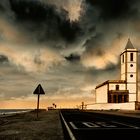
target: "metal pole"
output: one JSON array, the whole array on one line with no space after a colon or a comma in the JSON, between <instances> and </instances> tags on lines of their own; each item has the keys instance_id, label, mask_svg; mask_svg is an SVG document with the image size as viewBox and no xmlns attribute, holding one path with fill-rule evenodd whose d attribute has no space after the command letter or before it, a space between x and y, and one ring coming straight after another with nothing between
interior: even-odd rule
<instances>
[{"instance_id":1,"label":"metal pole","mask_svg":"<svg viewBox=\"0 0 140 140\"><path fill-rule=\"evenodd\" d=\"M38 118L39 106L39 102L40 94L38 94L37 107L37 118Z\"/></svg>"},{"instance_id":2,"label":"metal pole","mask_svg":"<svg viewBox=\"0 0 140 140\"><path fill-rule=\"evenodd\" d=\"M84 108L84 102L82 102L82 111Z\"/></svg>"}]
</instances>

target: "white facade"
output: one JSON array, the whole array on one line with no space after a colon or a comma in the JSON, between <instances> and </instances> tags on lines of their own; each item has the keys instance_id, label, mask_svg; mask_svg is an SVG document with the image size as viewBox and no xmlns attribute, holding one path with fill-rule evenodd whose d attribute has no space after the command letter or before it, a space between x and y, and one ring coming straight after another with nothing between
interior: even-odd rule
<instances>
[{"instance_id":1,"label":"white facade","mask_svg":"<svg viewBox=\"0 0 140 140\"><path fill-rule=\"evenodd\" d=\"M108 89L107 91L108 85L107 84L103 86L102 86L96 90L96 103L107 103L108 101L108 95L107 97Z\"/></svg>"},{"instance_id":2,"label":"white facade","mask_svg":"<svg viewBox=\"0 0 140 140\"><path fill-rule=\"evenodd\" d=\"M119 85L119 89L121 90L125 90L126 88L126 84L122 83L109 83L109 90L116 90L116 85Z\"/></svg>"},{"instance_id":3,"label":"white facade","mask_svg":"<svg viewBox=\"0 0 140 140\"><path fill-rule=\"evenodd\" d=\"M96 104L92 105L93 110L94 109L98 108L103 109L134 109L136 108L136 104L138 101L138 50L134 48L129 38L125 50L121 53L120 58L121 56L121 69L120 74L121 80L109 80L97 86L96 87L95 91L96 91L95 95L96 99ZM90 109L92 108L90 107L86 107Z\"/></svg>"},{"instance_id":4,"label":"white facade","mask_svg":"<svg viewBox=\"0 0 140 140\"><path fill-rule=\"evenodd\" d=\"M129 90L129 101L138 101L138 87L137 89L138 85L138 53L137 49L133 48L134 49L130 48L132 49L128 48L127 48L123 51L125 52L122 52L121 57L121 80L125 80L126 82L126 90ZM130 43L132 42L127 42ZM131 43L130 45L132 45Z\"/></svg>"},{"instance_id":5,"label":"white facade","mask_svg":"<svg viewBox=\"0 0 140 140\"><path fill-rule=\"evenodd\" d=\"M130 102L126 103L115 103L117 104L111 103L104 103L100 104L102 103L98 104L98 103L89 105L88 104L87 109L96 110L108 110L113 109L111 110L115 109L113 110L117 109L122 110L135 110L135 102Z\"/></svg>"}]
</instances>

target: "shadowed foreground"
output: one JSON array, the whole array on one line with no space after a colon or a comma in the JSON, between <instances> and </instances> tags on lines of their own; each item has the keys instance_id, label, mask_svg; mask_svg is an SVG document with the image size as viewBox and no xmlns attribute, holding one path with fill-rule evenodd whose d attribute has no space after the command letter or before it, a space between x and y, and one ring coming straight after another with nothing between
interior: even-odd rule
<instances>
[{"instance_id":1,"label":"shadowed foreground","mask_svg":"<svg viewBox=\"0 0 140 140\"><path fill-rule=\"evenodd\" d=\"M52 111L40 111L39 114L39 119L37 119L36 114L34 111L26 113L20 114L16 114L12 116L2 117L0 117L0 140L63 140L63 132L59 116L59 112L58 110L54 110Z\"/></svg>"}]
</instances>

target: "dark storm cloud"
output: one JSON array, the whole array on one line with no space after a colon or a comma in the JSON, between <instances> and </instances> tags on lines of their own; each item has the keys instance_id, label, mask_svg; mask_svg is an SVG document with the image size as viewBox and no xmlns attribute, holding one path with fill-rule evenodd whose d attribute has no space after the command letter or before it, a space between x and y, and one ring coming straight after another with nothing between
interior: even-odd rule
<instances>
[{"instance_id":1,"label":"dark storm cloud","mask_svg":"<svg viewBox=\"0 0 140 140\"><path fill-rule=\"evenodd\" d=\"M0 4L0 12L6 11L5 10L2 4Z\"/></svg>"},{"instance_id":2,"label":"dark storm cloud","mask_svg":"<svg viewBox=\"0 0 140 140\"><path fill-rule=\"evenodd\" d=\"M80 55L76 54L70 54L69 56L65 56L65 59L71 62L79 62L80 60Z\"/></svg>"},{"instance_id":3,"label":"dark storm cloud","mask_svg":"<svg viewBox=\"0 0 140 140\"><path fill-rule=\"evenodd\" d=\"M7 13L7 9L8 11L10 7L9 2L8 0L1 0L0 5L0 13Z\"/></svg>"},{"instance_id":4,"label":"dark storm cloud","mask_svg":"<svg viewBox=\"0 0 140 140\"><path fill-rule=\"evenodd\" d=\"M139 3L139 0L105 0L107 1L103 0L86 0L86 2L90 4L94 7L97 7L100 12L100 18L104 19L105 20L113 19L124 18L132 17L137 15L138 13L138 7L137 5L137 9L134 5Z\"/></svg>"},{"instance_id":5,"label":"dark storm cloud","mask_svg":"<svg viewBox=\"0 0 140 140\"><path fill-rule=\"evenodd\" d=\"M0 17L5 18L9 21L12 22L14 18L14 15L12 11L11 10L11 6L9 0L1 0L0 5Z\"/></svg>"},{"instance_id":6,"label":"dark storm cloud","mask_svg":"<svg viewBox=\"0 0 140 140\"><path fill-rule=\"evenodd\" d=\"M8 57L4 56L5 55L0 55L0 63L3 63L8 62Z\"/></svg>"},{"instance_id":7,"label":"dark storm cloud","mask_svg":"<svg viewBox=\"0 0 140 140\"><path fill-rule=\"evenodd\" d=\"M86 47L86 51L90 52L88 53L93 53L93 52L93 48L97 50L95 51L94 52L95 54L96 52L96 55L100 56L104 54L104 49L102 49L102 47L104 43L104 38L103 34L99 33L99 34L94 35L96 36L91 36L91 38L86 40L86 41L83 46Z\"/></svg>"},{"instance_id":8,"label":"dark storm cloud","mask_svg":"<svg viewBox=\"0 0 140 140\"><path fill-rule=\"evenodd\" d=\"M68 11L64 7L64 5L58 7L51 2L51 5L49 2L43 3L42 1L32 0L2 0L2 2L0 5L4 15L4 13L8 13L15 16L10 17L13 19L12 23L22 32L24 32L24 35L29 37L31 42L46 43L47 47L52 47L56 50L66 49L69 47L77 48L77 44L82 48L83 46L85 50L83 54L100 56L104 56L105 52L104 49L113 47L111 43L107 45L107 41L109 37L111 42L116 39L117 33L124 34L121 26L120 19L125 22L123 24L128 21L129 18L136 17L138 14L138 8L139 4L138 0L121 0L123 1L117 0L106 0L108 1L100 0L85 0L81 6L82 10L80 18L76 21L71 21L68 17ZM71 54L75 54L75 52L64 54L66 60L74 62L73 60L78 59L74 56L71 56ZM34 62L38 64L40 63L39 59L35 58ZM120 26L120 30L117 32L117 28L118 24ZM8 14L5 15L8 20ZM115 20L115 24L111 22ZM112 37L112 33L114 36L116 37ZM111 33L108 31L113 31ZM10 5L9 2L10 1Z\"/></svg>"},{"instance_id":9,"label":"dark storm cloud","mask_svg":"<svg viewBox=\"0 0 140 140\"><path fill-rule=\"evenodd\" d=\"M121 37L124 32L125 32L123 28L124 24L126 24L126 26L133 21L130 20L134 19L138 19L139 17L139 8L140 4L139 0L86 0L86 5L87 3L85 14L86 15L81 17L81 23L84 23L83 27L85 27L85 33L88 37L86 42L89 40L93 39L93 36L95 36L94 39L95 45L93 44L95 47L99 39L100 43L99 33L102 37L101 39L106 43L105 41L106 39L104 38L109 38L111 41L110 34L111 30L112 32L112 34L121 34ZM120 27L120 28L117 32L117 28ZM133 29L128 29L131 30Z\"/></svg>"},{"instance_id":10,"label":"dark storm cloud","mask_svg":"<svg viewBox=\"0 0 140 140\"><path fill-rule=\"evenodd\" d=\"M87 39L83 45L83 47L84 47L86 48L84 53L88 53L93 55L93 54L97 56L103 56L105 53L106 49L108 49L108 47L112 47L114 46L109 46L109 45L112 40L112 37L108 38L108 36L106 36L106 35L103 31L102 33L100 32L98 33L97 31L96 35L92 36L88 39ZM114 41L115 39L118 40L122 37L123 37L123 34L119 33L116 32L113 38ZM107 43L108 41L106 40L110 39L110 42L108 43ZM109 33L108 34L109 36Z\"/></svg>"},{"instance_id":11,"label":"dark storm cloud","mask_svg":"<svg viewBox=\"0 0 140 140\"><path fill-rule=\"evenodd\" d=\"M85 14L86 15L81 17L81 22L86 24L84 24L84 25L86 33L89 32L87 35L88 35L88 40L93 35L100 34L104 35L104 39L106 37L109 37L109 31L114 31L116 28L116 26L120 26L121 29L123 25L124 24L129 25L127 24L131 22L131 20L139 17L139 8L140 4L139 0L99 0L86 0L86 5L87 3ZM116 30L116 34L123 34L124 30L119 31L118 29L118 33ZM91 29L93 28L94 30L92 31ZM97 37L96 39L98 39Z\"/></svg>"},{"instance_id":12,"label":"dark storm cloud","mask_svg":"<svg viewBox=\"0 0 140 140\"><path fill-rule=\"evenodd\" d=\"M48 42L53 44L54 47L58 45L55 44L62 44L57 48L62 48L63 46L63 42L70 44L68 43L73 43L78 40L89 38L98 31L96 29L98 26L100 19L104 19L104 22L108 22L110 19L113 20L120 19L124 20L127 18L132 17L130 18L134 17L139 14L138 13L138 7L139 3L138 0L106 0L108 1L100 0L86 0L86 4L83 0L83 4L82 7L84 12L82 13L81 11L81 16L78 21L75 21L71 22L68 17L68 11L66 11L63 7L59 8L54 5L48 3L46 4L42 3L44 2L33 0L10 0L10 5L9 9L11 8L12 13L14 13L15 17L15 19L13 19L20 28L22 32L23 31L27 33L26 35L30 37L33 41L44 42ZM9 5L7 0L4 1L3 0L1 6L2 11L6 11ZM53 42L54 39L57 43L51 43Z\"/></svg>"},{"instance_id":13,"label":"dark storm cloud","mask_svg":"<svg viewBox=\"0 0 140 140\"><path fill-rule=\"evenodd\" d=\"M118 61L119 61L118 57L121 51L120 47L120 45L123 49L126 42L127 44L127 37L132 35L136 32L140 32L138 30L134 31L133 27L135 27L136 21L139 21L139 10L140 2L137 0L106 0L86 0L86 9L85 14L81 17L80 22L85 32L84 34L84 38L85 42L83 44L83 48L84 46L85 50L82 55L81 59L83 63L86 67L98 67L96 68L101 69L103 68L104 70L108 69L109 65L113 65L112 64L117 66ZM93 29L95 30L90 30Z\"/></svg>"},{"instance_id":14,"label":"dark storm cloud","mask_svg":"<svg viewBox=\"0 0 140 140\"><path fill-rule=\"evenodd\" d=\"M70 42L68 43L75 41L80 31L80 28L77 22L70 22L70 20L68 18L68 12L62 8L60 9L58 9L55 5L45 4L45 5L39 1L30 0L10 0L11 6L11 8L15 15L17 21L22 28L24 28L24 30L31 35L31 38L34 38L40 42L44 42L48 41L49 42L55 40L55 41L59 41L63 40L66 42Z\"/></svg>"},{"instance_id":15,"label":"dark storm cloud","mask_svg":"<svg viewBox=\"0 0 140 140\"><path fill-rule=\"evenodd\" d=\"M110 22L114 22L116 23L114 24L118 24L121 26L122 23L119 22L123 21L127 24L131 21L127 21L131 19L138 18L139 16L139 10L140 2L137 0L105 0L85 0L86 4L85 5L87 6L83 7L85 11L83 15L81 16L80 21L80 25L82 26L82 30L86 36L87 37L88 35L88 39L94 35L98 34L101 27L102 25L102 33L107 36L108 36L107 31L105 33L106 25L107 23L111 24ZM108 32L110 30L115 30L113 29L117 27L113 27L115 26L108 28ZM121 33L124 31L120 32Z\"/></svg>"}]
</instances>

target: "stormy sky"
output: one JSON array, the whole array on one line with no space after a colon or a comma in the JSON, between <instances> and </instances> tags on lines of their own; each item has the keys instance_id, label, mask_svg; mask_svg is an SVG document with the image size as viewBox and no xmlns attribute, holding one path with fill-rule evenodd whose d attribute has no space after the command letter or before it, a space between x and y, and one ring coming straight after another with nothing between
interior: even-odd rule
<instances>
[{"instance_id":1,"label":"stormy sky","mask_svg":"<svg viewBox=\"0 0 140 140\"><path fill-rule=\"evenodd\" d=\"M1 0L0 5L0 108L34 108L36 105L36 97L33 92L37 85L40 83L46 92L45 96L41 96L41 107L51 106L55 102L60 107L75 107L83 101L86 103L94 103L94 87L100 83L110 79L120 79L120 54L124 49L129 37L135 48L140 49L140 1L138 0Z\"/></svg>"}]
</instances>

